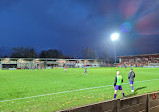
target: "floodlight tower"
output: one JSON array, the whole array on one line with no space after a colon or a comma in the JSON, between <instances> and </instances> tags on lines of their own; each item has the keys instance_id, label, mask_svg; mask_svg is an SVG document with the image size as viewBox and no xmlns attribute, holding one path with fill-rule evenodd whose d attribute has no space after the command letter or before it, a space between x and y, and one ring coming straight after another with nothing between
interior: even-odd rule
<instances>
[{"instance_id":1,"label":"floodlight tower","mask_svg":"<svg viewBox=\"0 0 159 112\"><path fill-rule=\"evenodd\" d=\"M116 45L115 41L118 40L118 39L120 35L119 33L115 33L111 34L111 39L114 43L114 47L115 59L115 64L116 62Z\"/></svg>"}]
</instances>

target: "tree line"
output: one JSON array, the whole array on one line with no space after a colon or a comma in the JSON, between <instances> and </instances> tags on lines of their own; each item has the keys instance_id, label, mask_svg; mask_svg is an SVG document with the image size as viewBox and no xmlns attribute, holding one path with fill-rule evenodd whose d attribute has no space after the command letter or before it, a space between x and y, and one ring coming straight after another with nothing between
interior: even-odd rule
<instances>
[{"instance_id":1,"label":"tree line","mask_svg":"<svg viewBox=\"0 0 159 112\"><path fill-rule=\"evenodd\" d=\"M18 58L54 58L69 59L73 58L73 57L65 55L64 55L62 51L57 49L41 50L39 54L38 54L34 48L30 47L14 47L16 48L12 48L11 53L9 56L4 56L0 55L0 57ZM108 61L110 63L114 62L114 59L110 57L109 56L106 51L101 52L101 53L100 57L97 52L94 50L90 48L87 48L83 49L82 53L83 57L81 58L90 59L104 59Z\"/></svg>"},{"instance_id":2,"label":"tree line","mask_svg":"<svg viewBox=\"0 0 159 112\"><path fill-rule=\"evenodd\" d=\"M12 50L10 56L6 56L4 57L17 58L71 58L71 57L64 55L61 50L55 49L43 50L38 54L34 48L30 47L14 47L16 48L12 48Z\"/></svg>"}]
</instances>

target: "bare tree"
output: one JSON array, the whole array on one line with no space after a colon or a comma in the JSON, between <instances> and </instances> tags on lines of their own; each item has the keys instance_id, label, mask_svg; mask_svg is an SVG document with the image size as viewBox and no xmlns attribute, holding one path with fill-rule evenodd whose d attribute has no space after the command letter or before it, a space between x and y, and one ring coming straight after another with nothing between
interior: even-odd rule
<instances>
[{"instance_id":1,"label":"bare tree","mask_svg":"<svg viewBox=\"0 0 159 112\"><path fill-rule=\"evenodd\" d=\"M104 59L108 60L109 58L109 57L106 51L102 51L100 59Z\"/></svg>"},{"instance_id":2,"label":"bare tree","mask_svg":"<svg viewBox=\"0 0 159 112\"><path fill-rule=\"evenodd\" d=\"M95 59L97 56L96 52L94 52L96 51L90 48L86 48L83 50L83 54L84 58L91 59Z\"/></svg>"},{"instance_id":3,"label":"bare tree","mask_svg":"<svg viewBox=\"0 0 159 112\"><path fill-rule=\"evenodd\" d=\"M48 50L42 50L40 54L40 58L64 58L64 56L62 52L62 51L55 49L50 49Z\"/></svg>"}]
</instances>

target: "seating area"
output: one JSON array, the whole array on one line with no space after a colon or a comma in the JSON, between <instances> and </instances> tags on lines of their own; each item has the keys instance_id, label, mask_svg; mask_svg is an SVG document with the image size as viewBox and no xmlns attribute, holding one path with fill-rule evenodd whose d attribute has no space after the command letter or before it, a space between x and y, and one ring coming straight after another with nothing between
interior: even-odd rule
<instances>
[{"instance_id":1,"label":"seating area","mask_svg":"<svg viewBox=\"0 0 159 112\"><path fill-rule=\"evenodd\" d=\"M119 56L119 61L120 65L125 66L125 65L128 66L142 67L145 66L153 66L151 65L156 66L158 66L159 64L159 54L150 54L148 55L143 55L129 56Z\"/></svg>"}]
</instances>

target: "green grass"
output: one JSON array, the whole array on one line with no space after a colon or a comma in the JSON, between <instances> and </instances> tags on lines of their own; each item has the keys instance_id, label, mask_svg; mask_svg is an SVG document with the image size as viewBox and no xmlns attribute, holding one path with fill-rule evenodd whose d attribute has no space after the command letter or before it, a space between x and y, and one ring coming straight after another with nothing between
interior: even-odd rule
<instances>
[{"instance_id":1,"label":"green grass","mask_svg":"<svg viewBox=\"0 0 159 112\"><path fill-rule=\"evenodd\" d=\"M20 111L28 111L43 112L54 111L76 107L84 105L108 100L113 99L114 90L113 86L116 70L115 68L88 68L88 75L82 74L85 70L81 68L76 68L70 69L68 68L67 72L64 72L64 69L41 70L0 70L0 101L27 97L47 94L52 93L59 93L55 94L44 96L35 97L26 99L22 99L10 101L0 102L0 111L4 112L13 111L15 112ZM134 68L134 72L136 73L135 83L133 88L138 91L132 94L130 84L123 84L123 89L127 97L138 95L155 91L159 91L159 80L155 80L142 82L137 82L140 81L154 79L159 79L159 68ZM127 78L129 72L129 68L126 69L122 68L123 69L118 68L122 75L124 79L124 83L128 83L129 82ZM112 86L96 88L89 89L76 91L72 91L70 90L75 90L94 87L105 86L108 85L112 85ZM122 99L122 94L118 91L117 97ZM60 93L57 92L71 91L72 92Z\"/></svg>"}]
</instances>

